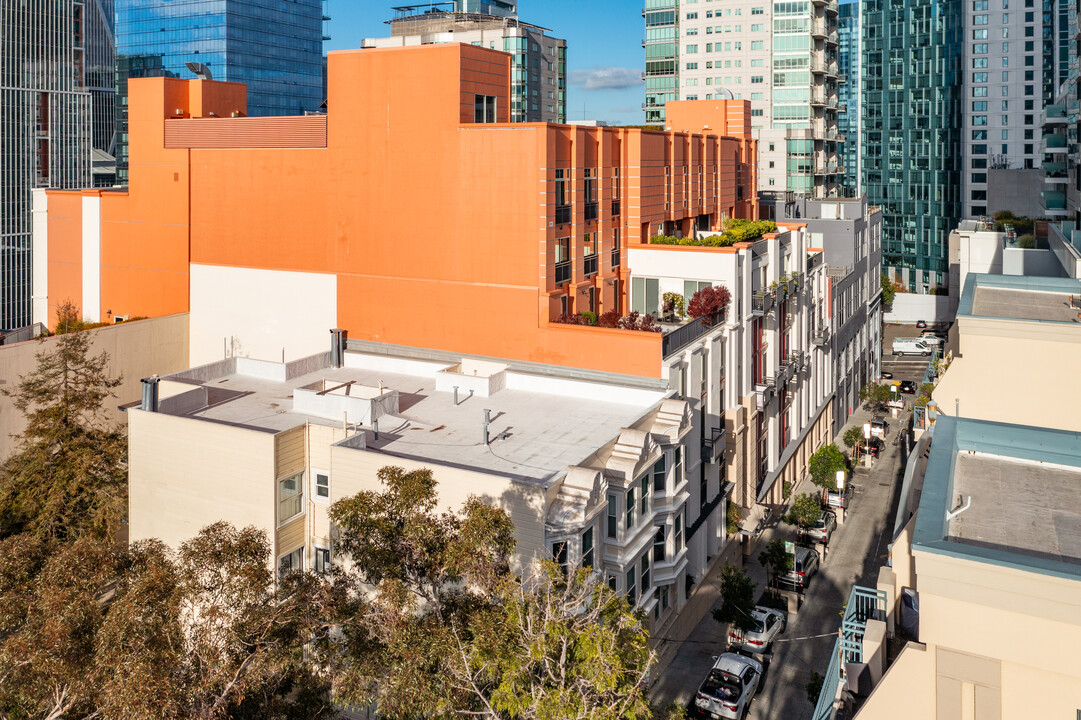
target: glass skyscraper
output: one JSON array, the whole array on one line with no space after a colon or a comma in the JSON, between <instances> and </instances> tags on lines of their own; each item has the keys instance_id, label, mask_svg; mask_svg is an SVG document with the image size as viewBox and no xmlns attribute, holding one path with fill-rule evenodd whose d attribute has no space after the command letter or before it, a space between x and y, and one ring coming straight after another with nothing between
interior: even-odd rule
<instances>
[{"instance_id":1,"label":"glass skyscraper","mask_svg":"<svg viewBox=\"0 0 1081 720\"><path fill-rule=\"evenodd\" d=\"M97 61L91 52L95 14L101 11L100 3L69 0L24 0L4 3L0 15L0 329L15 329L31 323L31 282L32 188L72 188L89 187L91 179L91 95L87 88L87 73ZM111 131L102 129L102 139Z\"/></svg>"},{"instance_id":2,"label":"glass skyscraper","mask_svg":"<svg viewBox=\"0 0 1081 720\"><path fill-rule=\"evenodd\" d=\"M915 293L945 286L948 278L947 238L961 215L961 57L962 31L961 0L862 0L860 23L862 27L861 102L862 188L871 203L881 206L883 214L883 268Z\"/></svg>"},{"instance_id":3,"label":"glass skyscraper","mask_svg":"<svg viewBox=\"0 0 1081 720\"><path fill-rule=\"evenodd\" d=\"M196 61L207 66L215 80L246 83L247 87L248 114L253 116L294 115L316 110L322 101L323 0L117 0L117 52L121 55L160 55L162 69L182 77L192 77L184 63Z\"/></svg>"},{"instance_id":4,"label":"glass skyscraper","mask_svg":"<svg viewBox=\"0 0 1081 720\"><path fill-rule=\"evenodd\" d=\"M838 59L840 78L844 80L838 84L838 96L842 109L838 116L838 131L846 138L840 145L839 152L844 173L838 178L844 196L854 197L860 194L858 161L859 157L860 68L860 0L840 0L839 7L838 39L839 43Z\"/></svg>"}]
</instances>

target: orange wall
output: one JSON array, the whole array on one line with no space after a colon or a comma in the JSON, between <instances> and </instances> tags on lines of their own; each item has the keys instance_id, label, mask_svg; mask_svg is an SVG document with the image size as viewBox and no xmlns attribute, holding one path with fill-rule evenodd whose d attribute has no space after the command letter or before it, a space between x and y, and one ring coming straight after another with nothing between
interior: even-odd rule
<instances>
[{"instance_id":1,"label":"orange wall","mask_svg":"<svg viewBox=\"0 0 1081 720\"><path fill-rule=\"evenodd\" d=\"M687 233L698 214L749 216L747 202L737 200L737 181L744 182L744 197L754 197L753 185L737 168L753 145L743 118L748 103L732 103L721 111L700 108L698 115L728 129L733 136L534 124L508 124L511 55L471 45L441 45L334 52L329 56L327 148L164 148L164 118L226 116L243 101L241 85L165 79L132 81L130 192L104 195L103 306L121 314L161 314L187 308L188 263L327 273L338 275L338 322L355 338L657 377L661 366L659 335L551 325L565 294L572 312L584 309L589 287L595 288L599 311L625 308L625 273L611 264L616 231L622 247L645 241L660 223L673 223ZM571 224L555 223L556 168L565 170L574 215ZM558 239L570 238L571 283L557 286L553 275ZM474 93L496 96L497 124L474 124ZM598 220L585 222L585 169L597 170ZM585 276L585 234L597 233L598 274ZM618 170L621 214L611 215Z\"/></svg>"}]
</instances>

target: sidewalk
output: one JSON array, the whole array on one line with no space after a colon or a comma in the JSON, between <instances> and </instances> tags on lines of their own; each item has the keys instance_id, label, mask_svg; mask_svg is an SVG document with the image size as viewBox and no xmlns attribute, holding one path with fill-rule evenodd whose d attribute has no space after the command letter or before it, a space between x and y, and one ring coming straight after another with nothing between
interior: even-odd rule
<instances>
[{"instance_id":1,"label":"sidewalk","mask_svg":"<svg viewBox=\"0 0 1081 720\"><path fill-rule=\"evenodd\" d=\"M756 594L767 585L767 571L757 560L758 553L774 539L793 539L794 529L782 523L776 513L770 523L752 545L750 557L743 564L741 543L736 539L729 540L708 574L696 587L693 594L676 622L662 630L662 638L656 647L658 658L652 672L651 701L655 708L663 708L673 702L689 702L693 689L688 683L698 683L703 665L708 668L713 656L724 650L727 640L721 632L722 626L712 618L712 610L720 604L720 574L727 563L742 565L746 573L756 584ZM843 434L849 427L860 426L870 421L873 413L860 405L833 440L844 451ZM893 442L908 410L896 418L888 418L889 430L886 442ZM818 493L808 475L794 489L790 500L798 494Z\"/></svg>"}]
</instances>

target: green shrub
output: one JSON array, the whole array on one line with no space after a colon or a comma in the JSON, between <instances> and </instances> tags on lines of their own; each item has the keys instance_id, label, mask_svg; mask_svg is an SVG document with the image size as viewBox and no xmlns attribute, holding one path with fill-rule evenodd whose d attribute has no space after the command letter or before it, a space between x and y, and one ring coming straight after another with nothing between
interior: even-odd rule
<instances>
[{"instance_id":1,"label":"green shrub","mask_svg":"<svg viewBox=\"0 0 1081 720\"><path fill-rule=\"evenodd\" d=\"M709 236L700 240L691 237L679 238L662 234L653 236L649 239L652 244L717 247L728 247L740 242L756 240L765 234L776 230L776 222L764 220L731 219L726 222L726 228L722 234Z\"/></svg>"},{"instance_id":2,"label":"green shrub","mask_svg":"<svg viewBox=\"0 0 1081 720\"><path fill-rule=\"evenodd\" d=\"M598 317L596 313L589 311L582 311L580 314L586 321L588 325L592 326L596 326L598 323Z\"/></svg>"}]
</instances>

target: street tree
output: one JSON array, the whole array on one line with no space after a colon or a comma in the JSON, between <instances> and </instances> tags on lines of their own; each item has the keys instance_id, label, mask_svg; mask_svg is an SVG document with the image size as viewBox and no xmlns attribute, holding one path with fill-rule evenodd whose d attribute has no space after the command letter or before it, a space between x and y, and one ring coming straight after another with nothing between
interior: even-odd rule
<instances>
[{"instance_id":1,"label":"street tree","mask_svg":"<svg viewBox=\"0 0 1081 720\"><path fill-rule=\"evenodd\" d=\"M847 460L836 444L831 443L823 446L813 453L808 464L813 483L823 489L834 489L836 485L836 472L848 469Z\"/></svg>"},{"instance_id":2,"label":"street tree","mask_svg":"<svg viewBox=\"0 0 1081 720\"><path fill-rule=\"evenodd\" d=\"M722 605L712 611L714 619L721 623L729 624L743 631L748 631L754 628L754 622L751 614L754 608L754 592L756 585L742 568L729 564L722 569L721 578Z\"/></svg>"},{"instance_id":3,"label":"street tree","mask_svg":"<svg viewBox=\"0 0 1081 720\"><path fill-rule=\"evenodd\" d=\"M894 286L888 275L882 271L881 276L882 305L886 307L892 307L896 295L896 291Z\"/></svg>"},{"instance_id":4,"label":"street tree","mask_svg":"<svg viewBox=\"0 0 1081 720\"><path fill-rule=\"evenodd\" d=\"M792 556L786 549L785 540L771 540L760 554L758 560L767 570L768 585L772 587L776 578L794 569L794 560Z\"/></svg>"},{"instance_id":5,"label":"street tree","mask_svg":"<svg viewBox=\"0 0 1081 720\"><path fill-rule=\"evenodd\" d=\"M0 538L27 531L43 538L65 541L89 534L99 537L114 537L126 515L126 443L122 431L106 425L102 413L103 404L122 380L108 375L108 353L90 356L90 334L77 332L60 336L51 350L38 352L36 369L18 380L13 388L3 390L27 421L14 453L0 465Z\"/></svg>"},{"instance_id":6,"label":"street tree","mask_svg":"<svg viewBox=\"0 0 1081 720\"><path fill-rule=\"evenodd\" d=\"M862 442L864 438L862 427L857 425L851 427L846 430L843 436L843 441L847 447L854 448Z\"/></svg>"},{"instance_id":7,"label":"street tree","mask_svg":"<svg viewBox=\"0 0 1081 720\"><path fill-rule=\"evenodd\" d=\"M788 512L784 518L785 522L805 530L815 526L822 512L822 506L818 498L812 495L799 495L792 503Z\"/></svg>"}]
</instances>

